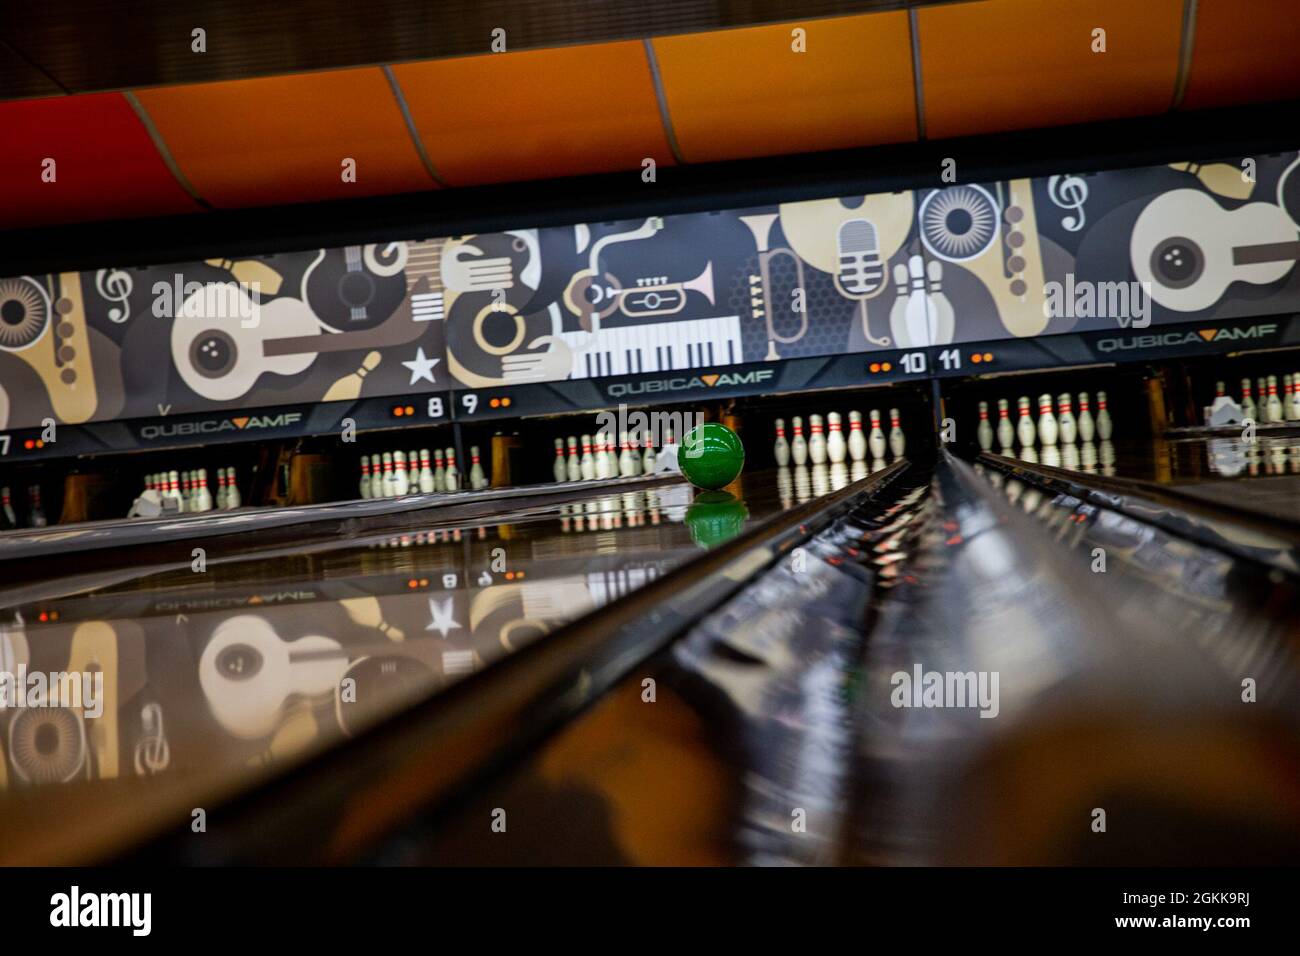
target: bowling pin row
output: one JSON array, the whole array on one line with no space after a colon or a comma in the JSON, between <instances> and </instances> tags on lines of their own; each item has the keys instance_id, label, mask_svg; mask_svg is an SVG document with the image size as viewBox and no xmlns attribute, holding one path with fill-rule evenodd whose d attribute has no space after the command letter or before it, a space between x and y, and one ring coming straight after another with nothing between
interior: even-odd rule
<instances>
[{"instance_id":1,"label":"bowling pin row","mask_svg":"<svg viewBox=\"0 0 1300 956\"><path fill-rule=\"evenodd\" d=\"M34 484L28 487L28 504L26 516L26 527L46 527L48 522L41 503L40 485ZM0 530L10 530L20 527L19 519L12 502L10 488L6 486L0 489Z\"/></svg>"},{"instance_id":2,"label":"bowling pin row","mask_svg":"<svg viewBox=\"0 0 1300 956\"><path fill-rule=\"evenodd\" d=\"M1300 373L1283 375L1282 393L1280 397L1276 375L1258 378L1256 382L1259 401L1257 405L1249 377L1241 380L1241 401L1242 417L1251 419L1261 423L1280 423L1300 420ZM1226 396L1225 382L1219 381L1216 388L1216 398Z\"/></svg>"},{"instance_id":3,"label":"bowling pin row","mask_svg":"<svg viewBox=\"0 0 1300 956\"><path fill-rule=\"evenodd\" d=\"M1088 393L1079 393L1077 418L1069 393L1060 393L1054 410L1050 394L1039 395L1037 420L1033 418L1029 396L1021 397L1018 402L1018 420L1014 428L1010 420L1008 399L998 399L998 422L995 430L989 419L988 402L979 402L979 420L977 428L977 439L981 449L987 451L992 449L995 436L1002 453L1011 452L1017 437L1022 447L1032 448L1036 443L1042 447L1073 444L1077 441L1090 442L1095 438L1105 441L1110 440L1113 430L1105 391L1097 392L1097 412L1094 419Z\"/></svg>"},{"instance_id":4,"label":"bowling pin row","mask_svg":"<svg viewBox=\"0 0 1300 956\"><path fill-rule=\"evenodd\" d=\"M462 481L454 448L434 449L432 457L428 449L406 452L388 452L361 457L360 494L362 498L394 497L417 493L449 492L459 490ZM471 446L471 466L468 478L470 489L477 490L487 487L488 483L481 461L478 446Z\"/></svg>"},{"instance_id":5,"label":"bowling pin row","mask_svg":"<svg viewBox=\"0 0 1300 956\"><path fill-rule=\"evenodd\" d=\"M643 440L626 432L621 432L617 449L610 434L599 430L594 436L582 434L580 446L578 436L555 439L555 459L553 465L553 477L556 482L629 477L653 473L656 456L652 437L647 433ZM666 440L671 443L673 437L668 433Z\"/></svg>"},{"instance_id":6,"label":"bowling pin row","mask_svg":"<svg viewBox=\"0 0 1300 956\"><path fill-rule=\"evenodd\" d=\"M172 499L177 502L179 511L183 513L201 513L216 509L227 510L241 507L242 501L236 481L235 469L231 467L217 469L218 485L215 499L209 488L207 470L200 469L181 472L173 471L160 472L146 475L144 481L145 489L155 491L160 499Z\"/></svg>"},{"instance_id":7,"label":"bowling pin row","mask_svg":"<svg viewBox=\"0 0 1300 956\"><path fill-rule=\"evenodd\" d=\"M849 435L844 437L840 413L832 412L827 416L829 434L824 433L822 416L818 415L809 416L810 435L805 439L802 418L796 415L792 420L793 436L787 441L784 419L777 419L775 423L776 436L774 454L778 466L807 464L841 463L847 461L864 462L869 452L873 461L883 461L887 446L895 458L901 458L905 452L906 440L900 424L899 409L890 409L891 428L887 439L882 427L880 411L870 410L870 430L864 437L862 415L857 411L849 411Z\"/></svg>"}]
</instances>

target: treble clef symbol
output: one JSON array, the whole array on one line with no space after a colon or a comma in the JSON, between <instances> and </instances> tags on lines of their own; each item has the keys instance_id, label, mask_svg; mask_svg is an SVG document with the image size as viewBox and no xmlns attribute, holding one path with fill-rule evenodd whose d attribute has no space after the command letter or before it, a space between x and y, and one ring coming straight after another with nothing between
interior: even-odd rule
<instances>
[{"instance_id":1,"label":"treble clef symbol","mask_svg":"<svg viewBox=\"0 0 1300 956\"><path fill-rule=\"evenodd\" d=\"M95 282L97 291L104 299L118 304L109 309L108 316L111 321L117 324L125 322L129 317L129 309L128 298L133 289L133 280L127 272L119 269L101 269L96 272Z\"/></svg>"},{"instance_id":2,"label":"treble clef symbol","mask_svg":"<svg viewBox=\"0 0 1300 956\"><path fill-rule=\"evenodd\" d=\"M1056 175L1050 177L1048 186L1049 196L1052 202L1060 208L1072 210L1079 215L1067 215L1062 218L1061 224L1067 231L1076 232L1083 228L1085 221L1083 206L1088 196L1088 186L1082 178L1071 175L1064 176Z\"/></svg>"},{"instance_id":3,"label":"treble clef symbol","mask_svg":"<svg viewBox=\"0 0 1300 956\"><path fill-rule=\"evenodd\" d=\"M161 707L158 703L149 703L142 709L141 716L143 729L141 739L137 742L134 752L134 763L137 774L142 776L155 774L167 768L170 762L170 752L163 728L163 715Z\"/></svg>"}]
</instances>

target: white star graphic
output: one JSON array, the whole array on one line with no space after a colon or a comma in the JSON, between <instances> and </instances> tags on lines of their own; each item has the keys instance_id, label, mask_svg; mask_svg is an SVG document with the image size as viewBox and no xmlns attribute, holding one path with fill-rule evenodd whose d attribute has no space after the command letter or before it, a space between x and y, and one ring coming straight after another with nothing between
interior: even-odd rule
<instances>
[{"instance_id":1,"label":"white star graphic","mask_svg":"<svg viewBox=\"0 0 1300 956\"><path fill-rule=\"evenodd\" d=\"M431 616L431 623L426 626L426 631L438 631L441 637L446 638L450 630L461 628L461 625L453 619L453 599L449 597L439 604L434 598L429 598L428 603Z\"/></svg>"},{"instance_id":2,"label":"white star graphic","mask_svg":"<svg viewBox=\"0 0 1300 956\"><path fill-rule=\"evenodd\" d=\"M405 361L401 363L411 371L410 385L414 385L422 379L434 384L433 367L439 363L440 359L436 358L426 358L422 348L418 346L416 356L412 361Z\"/></svg>"}]
</instances>

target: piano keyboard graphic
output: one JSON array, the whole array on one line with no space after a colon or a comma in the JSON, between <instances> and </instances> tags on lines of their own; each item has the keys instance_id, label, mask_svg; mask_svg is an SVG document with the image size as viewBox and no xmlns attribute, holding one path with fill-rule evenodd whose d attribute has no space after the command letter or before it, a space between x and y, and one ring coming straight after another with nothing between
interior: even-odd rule
<instances>
[{"instance_id":1,"label":"piano keyboard graphic","mask_svg":"<svg viewBox=\"0 0 1300 956\"><path fill-rule=\"evenodd\" d=\"M573 351L573 365L569 376L574 379L703 368L720 365L737 364L743 361L739 316L725 316L716 318L667 322L604 328L594 334L583 331L564 332L560 335Z\"/></svg>"}]
</instances>

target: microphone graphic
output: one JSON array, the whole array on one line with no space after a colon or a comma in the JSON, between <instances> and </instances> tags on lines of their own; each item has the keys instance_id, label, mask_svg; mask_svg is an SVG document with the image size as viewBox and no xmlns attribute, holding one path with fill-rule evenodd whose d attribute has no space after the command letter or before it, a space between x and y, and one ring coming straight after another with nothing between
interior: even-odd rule
<instances>
[{"instance_id":1,"label":"microphone graphic","mask_svg":"<svg viewBox=\"0 0 1300 956\"><path fill-rule=\"evenodd\" d=\"M873 296L883 288L884 266L880 259L877 232L874 224L865 219L851 219L842 223L838 232L839 270L835 278L836 288L847 298L854 299Z\"/></svg>"},{"instance_id":2,"label":"microphone graphic","mask_svg":"<svg viewBox=\"0 0 1300 956\"><path fill-rule=\"evenodd\" d=\"M857 300L864 337L868 342L886 347L891 344L889 336L877 338L871 335L866 300L879 293L885 286L885 268L880 256L876 226L868 220L859 218L843 221L837 233L839 267L834 279L836 288L846 299Z\"/></svg>"}]
</instances>

